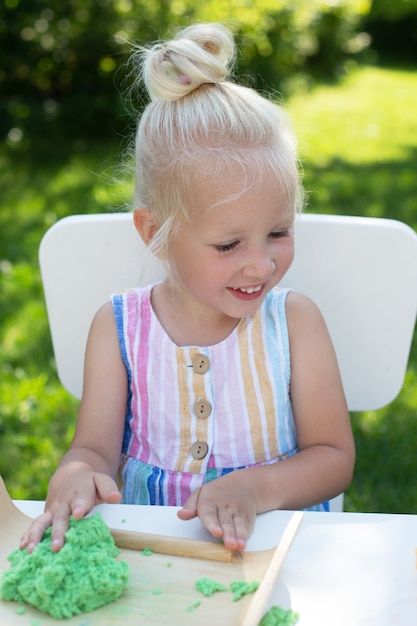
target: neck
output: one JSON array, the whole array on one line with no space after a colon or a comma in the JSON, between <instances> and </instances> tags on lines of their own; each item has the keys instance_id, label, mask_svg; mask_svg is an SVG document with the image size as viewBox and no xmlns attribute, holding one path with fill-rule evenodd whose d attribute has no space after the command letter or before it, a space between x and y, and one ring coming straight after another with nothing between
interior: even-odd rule
<instances>
[{"instance_id":1,"label":"neck","mask_svg":"<svg viewBox=\"0 0 417 626\"><path fill-rule=\"evenodd\" d=\"M240 321L238 318L232 318L205 307L192 306L180 292L165 282L154 287L151 297L152 308L154 312L165 331L174 343L179 347L191 345L200 346L207 346L216 344L228 337Z\"/></svg>"}]
</instances>

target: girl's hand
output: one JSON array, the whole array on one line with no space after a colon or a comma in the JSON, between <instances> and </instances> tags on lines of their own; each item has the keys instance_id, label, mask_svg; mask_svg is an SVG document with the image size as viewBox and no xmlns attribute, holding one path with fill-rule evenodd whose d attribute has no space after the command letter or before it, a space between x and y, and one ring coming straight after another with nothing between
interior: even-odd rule
<instances>
[{"instance_id":1,"label":"girl's hand","mask_svg":"<svg viewBox=\"0 0 417 626\"><path fill-rule=\"evenodd\" d=\"M178 513L178 517L183 520L188 520L198 516L203 524L213 537L222 539L225 547L231 550L244 550L248 539L253 531L256 515L256 499L251 487L242 480L244 476L241 470L237 470L232 473L214 480L204 485L193 493Z\"/></svg>"},{"instance_id":2,"label":"girl's hand","mask_svg":"<svg viewBox=\"0 0 417 626\"><path fill-rule=\"evenodd\" d=\"M88 513L94 505L102 502L111 503L116 503L120 501L121 495L114 480L108 475L94 472L87 466L81 463L71 463L58 469L51 481L44 513L33 521L22 537L20 543L20 549L27 547L29 554L41 540L46 529L52 525L52 551L56 552L60 550L65 540L65 534L68 529L70 516L79 519Z\"/></svg>"}]
</instances>

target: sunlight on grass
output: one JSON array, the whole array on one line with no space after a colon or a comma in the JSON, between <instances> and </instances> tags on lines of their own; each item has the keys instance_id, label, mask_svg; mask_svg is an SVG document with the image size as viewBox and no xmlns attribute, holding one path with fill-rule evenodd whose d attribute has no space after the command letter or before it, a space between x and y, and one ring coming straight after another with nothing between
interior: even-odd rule
<instances>
[{"instance_id":1,"label":"sunlight on grass","mask_svg":"<svg viewBox=\"0 0 417 626\"><path fill-rule=\"evenodd\" d=\"M310 93L296 96L288 102L287 108L299 139L308 202L307 210L320 213L334 213L400 219L417 230L417 117L415 113L417 102L417 73L371 68L356 70L336 86L319 86Z\"/></svg>"},{"instance_id":2,"label":"sunlight on grass","mask_svg":"<svg viewBox=\"0 0 417 626\"><path fill-rule=\"evenodd\" d=\"M89 164L86 156L77 155L70 159L67 167L61 169L54 178L49 187L50 193L57 198L62 206L68 209L68 195L74 190L78 195L80 189L90 189L89 202L93 201L99 211L119 210L126 205L130 205L133 192L133 180L120 175L120 168L116 159L103 156L103 162L95 160ZM74 207L74 214L78 212L84 213L83 206Z\"/></svg>"},{"instance_id":3,"label":"sunlight on grass","mask_svg":"<svg viewBox=\"0 0 417 626\"><path fill-rule=\"evenodd\" d=\"M321 86L308 93L301 94L291 99L287 107L299 141L299 148L302 159L311 160L318 165L325 165L331 160L338 157L350 163L372 163L405 158L409 155L411 149L417 147L417 72L404 72L370 67L354 71L337 86Z\"/></svg>"}]
</instances>

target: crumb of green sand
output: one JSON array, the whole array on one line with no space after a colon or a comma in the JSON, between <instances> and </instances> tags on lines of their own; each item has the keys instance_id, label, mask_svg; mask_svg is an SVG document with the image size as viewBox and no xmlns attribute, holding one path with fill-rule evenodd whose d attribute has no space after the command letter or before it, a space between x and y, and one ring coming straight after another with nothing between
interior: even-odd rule
<instances>
[{"instance_id":1,"label":"crumb of green sand","mask_svg":"<svg viewBox=\"0 0 417 626\"><path fill-rule=\"evenodd\" d=\"M16 608L15 613L19 615L22 615L26 613L26 610L24 606L20 606Z\"/></svg>"},{"instance_id":2,"label":"crumb of green sand","mask_svg":"<svg viewBox=\"0 0 417 626\"><path fill-rule=\"evenodd\" d=\"M236 601L247 595L256 591L259 585L258 579L251 582L245 581L235 581L230 584L230 591L233 591L232 601ZM228 590L227 587L220 583L208 578L201 578L196 581L195 586L196 590L200 592L205 596L208 597L212 596L215 592L223 592Z\"/></svg>"},{"instance_id":3,"label":"crumb of green sand","mask_svg":"<svg viewBox=\"0 0 417 626\"><path fill-rule=\"evenodd\" d=\"M144 548L141 552L142 555L147 556L151 556L155 553L149 548Z\"/></svg>"},{"instance_id":4,"label":"crumb of green sand","mask_svg":"<svg viewBox=\"0 0 417 626\"><path fill-rule=\"evenodd\" d=\"M286 610L279 606L272 606L270 610L266 613L259 624L259 626L294 626L298 623L299 615L298 613L291 610L292 609Z\"/></svg>"},{"instance_id":5,"label":"crumb of green sand","mask_svg":"<svg viewBox=\"0 0 417 626\"><path fill-rule=\"evenodd\" d=\"M122 524L126 523L127 520L124 518L121 520L121 523L124 523Z\"/></svg>"},{"instance_id":6,"label":"crumb of green sand","mask_svg":"<svg viewBox=\"0 0 417 626\"><path fill-rule=\"evenodd\" d=\"M193 611L200 606L201 602L202 601L196 600L189 606L185 609L187 612L191 612Z\"/></svg>"},{"instance_id":7,"label":"crumb of green sand","mask_svg":"<svg viewBox=\"0 0 417 626\"><path fill-rule=\"evenodd\" d=\"M204 595L204 596L209 597L213 595L214 593L222 591L227 591L227 587L211 579L203 577L197 580L195 584L195 589Z\"/></svg>"},{"instance_id":8,"label":"crumb of green sand","mask_svg":"<svg viewBox=\"0 0 417 626\"><path fill-rule=\"evenodd\" d=\"M260 584L258 580L255 580L251 582L243 581L235 581L230 584L230 588L233 593L232 601L236 601L240 599L244 596L254 592L258 589L259 585Z\"/></svg>"},{"instance_id":9,"label":"crumb of green sand","mask_svg":"<svg viewBox=\"0 0 417 626\"><path fill-rule=\"evenodd\" d=\"M170 568L170 566L171 568L173 564L172 563L172 562L167 562L166 565L166 567Z\"/></svg>"},{"instance_id":10,"label":"crumb of green sand","mask_svg":"<svg viewBox=\"0 0 417 626\"><path fill-rule=\"evenodd\" d=\"M163 593L162 589L154 589L153 591L152 589L152 594L155 595L159 595Z\"/></svg>"}]
</instances>

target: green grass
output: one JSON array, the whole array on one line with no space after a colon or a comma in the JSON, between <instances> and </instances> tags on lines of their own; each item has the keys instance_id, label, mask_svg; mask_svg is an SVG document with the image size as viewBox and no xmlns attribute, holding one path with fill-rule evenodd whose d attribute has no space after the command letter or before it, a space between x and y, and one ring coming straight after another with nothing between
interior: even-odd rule
<instances>
[{"instance_id":1,"label":"green grass","mask_svg":"<svg viewBox=\"0 0 417 626\"><path fill-rule=\"evenodd\" d=\"M417 73L398 71L370 67L352 71L339 86L319 86L312 93L300 94L290 101L288 108L296 130L301 156L316 166L327 167L334 159L341 159L347 164L354 165L371 166L381 162L406 162L417 147L417 118L415 111L417 100L416 95Z\"/></svg>"},{"instance_id":2,"label":"green grass","mask_svg":"<svg viewBox=\"0 0 417 626\"><path fill-rule=\"evenodd\" d=\"M417 73L373 68L355 70L337 87L321 86L309 94L300 95L291 100L288 107L299 141L299 148L305 169L305 185L309 195L309 208L313 211L400 219L417 229L417 192L416 173L417 151L417 117L415 113L416 104Z\"/></svg>"},{"instance_id":3,"label":"green grass","mask_svg":"<svg viewBox=\"0 0 417 626\"><path fill-rule=\"evenodd\" d=\"M72 436L78 403L62 389L56 377L38 267L37 252L42 235L53 222L67 214L115 210L129 201L129 184L115 184L113 178L121 144L109 135L109 139L83 146L78 140L64 145L51 141L40 146L35 142L26 150L18 146L0 146L0 308L1 312L0 341L0 470L13 498L44 498L49 478ZM417 73L370 68L354 69L338 86L321 85L311 92L297 95L287 105L298 137L309 197L308 211L398 218L417 228L417 120L415 113L417 86ZM358 457L354 479L345 497L345 508L349 510L417 513L417 491L414 486L415 444L417 440L417 343L414 339L405 385L399 396L390 406L375 412L352 414ZM395 286L387 285L387 294L395 296Z\"/></svg>"},{"instance_id":4,"label":"green grass","mask_svg":"<svg viewBox=\"0 0 417 626\"><path fill-rule=\"evenodd\" d=\"M64 146L44 144L40 148L34 144L29 151L16 147L2 146L0 150L0 186L2 190L0 212L0 307L2 318L0 329L0 365L2 373L0 381L0 472L14 498L44 498L49 477L71 440L76 418L78 403L62 389L56 375L37 257L40 240L52 223L68 214L103 212L121 207L128 201L129 187L124 184L113 184L120 145L112 139L104 143L91 144L81 153L77 143Z\"/></svg>"},{"instance_id":5,"label":"green grass","mask_svg":"<svg viewBox=\"0 0 417 626\"><path fill-rule=\"evenodd\" d=\"M392 218L402 220L417 230L417 118L415 114L417 99L417 73L374 68L354 70L339 86L320 86L311 93L297 95L289 102L288 109L299 140L299 147L305 170L305 185L309 192L309 211ZM378 411L351 414L357 449L357 463L353 482L345 497L345 509L354 511L399 512L417 513L417 491L414 486L415 456L415 443L417 439L417 343L415 335L403 391L392 404ZM395 297L395 286L387 285L387 297Z\"/></svg>"}]
</instances>

